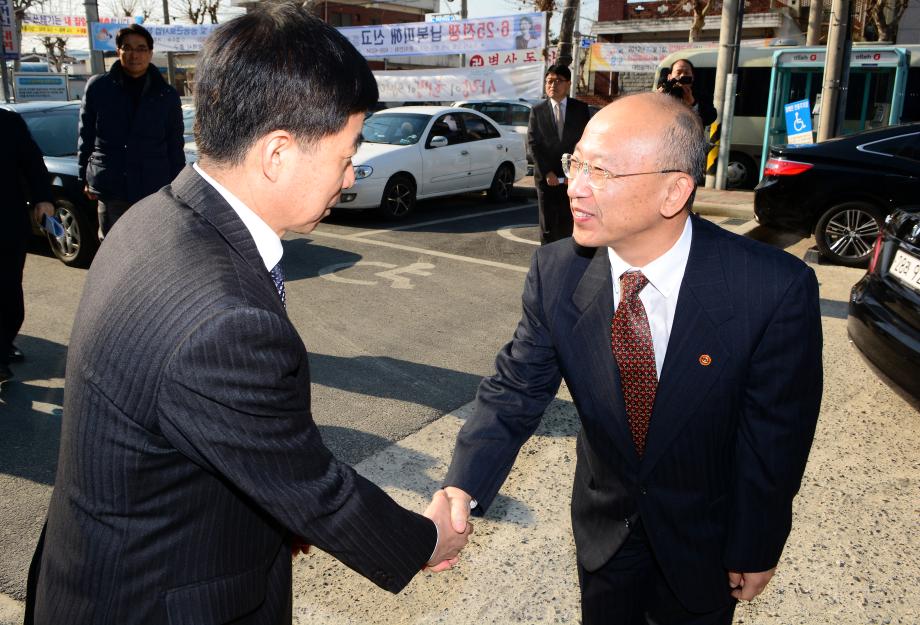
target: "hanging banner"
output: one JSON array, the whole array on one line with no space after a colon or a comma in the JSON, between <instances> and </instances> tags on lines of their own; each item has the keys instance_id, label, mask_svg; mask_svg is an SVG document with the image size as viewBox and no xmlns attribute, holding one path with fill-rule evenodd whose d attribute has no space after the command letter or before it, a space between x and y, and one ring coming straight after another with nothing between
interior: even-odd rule
<instances>
[{"instance_id":1,"label":"hanging banner","mask_svg":"<svg viewBox=\"0 0 920 625\"><path fill-rule=\"evenodd\" d=\"M546 56L544 60L543 50L515 50L470 54L466 56L466 66L471 68L482 67L498 67L512 65L531 64L550 65L555 64L558 54L558 48L551 47L546 50Z\"/></svg>"},{"instance_id":2,"label":"hanging banner","mask_svg":"<svg viewBox=\"0 0 920 625\"><path fill-rule=\"evenodd\" d=\"M4 60L14 60L19 58L19 52L16 39L13 35L14 22L13 17L12 0L0 0L0 36L3 42Z\"/></svg>"},{"instance_id":3,"label":"hanging banner","mask_svg":"<svg viewBox=\"0 0 920 625\"><path fill-rule=\"evenodd\" d=\"M655 72L659 62L671 53L693 47L714 47L718 43L694 44L684 43L644 43L626 44L596 43L590 46L590 71L639 72Z\"/></svg>"},{"instance_id":4,"label":"hanging banner","mask_svg":"<svg viewBox=\"0 0 920 625\"><path fill-rule=\"evenodd\" d=\"M391 102L448 101L475 99L537 99L541 97L543 66L538 63L530 66L496 69L470 69L454 68L419 70L375 71L374 75L377 80L380 101Z\"/></svg>"},{"instance_id":5,"label":"hanging banner","mask_svg":"<svg viewBox=\"0 0 920 625\"><path fill-rule=\"evenodd\" d=\"M57 37L74 36L87 36L87 22L85 17L73 16L43 15L25 14L22 21L22 35Z\"/></svg>"},{"instance_id":6,"label":"hanging banner","mask_svg":"<svg viewBox=\"0 0 920 625\"><path fill-rule=\"evenodd\" d=\"M150 33L154 41L154 49L159 52L196 52L202 50L205 39L219 25L215 24L190 25L186 24L154 24L144 23L143 25ZM128 23L103 23L91 22L90 26L92 34L92 48L97 51L116 51L115 40L118 30L129 25Z\"/></svg>"},{"instance_id":7,"label":"hanging banner","mask_svg":"<svg viewBox=\"0 0 920 625\"><path fill-rule=\"evenodd\" d=\"M435 55L515 50L542 49L544 45L545 12L498 17L473 19L447 22L388 24L338 28L340 32L367 58L394 56Z\"/></svg>"}]
</instances>

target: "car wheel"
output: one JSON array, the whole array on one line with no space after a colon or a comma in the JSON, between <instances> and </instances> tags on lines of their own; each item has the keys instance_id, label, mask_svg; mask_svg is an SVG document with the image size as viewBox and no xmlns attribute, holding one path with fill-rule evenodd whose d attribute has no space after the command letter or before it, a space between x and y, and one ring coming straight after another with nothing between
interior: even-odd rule
<instances>
[{"instance_id":1,"label":"car wheel","mask_svg":"<svg viewBox=\"0 0 920 625\"><path fill-rule=\"evenodd\" d=\"M382 199L378 210L385 217L389 219L403 219L413 211L416 201L416 191L415 186L411 179L403 175L396 175L389 180L384 190Z\"/></svg>"},{"instance_id":2,"label":"car wheel","mask_svg":"<svg viewBox=\"0 0 920 625\"><path fill-rule=\"evenodd\" d=\"M878 208L868 203L856 201L842 203L831 208L822 215L816 224L815 231L816 244L822 255L834 262L842 265L854 267L863 266L867 263L875 241L883 226L884 216Z\"/></svg>"},{"instance_id":3,"label":"car wheel","mask_svg":"<svg viewBox=\"0 0 920 625\"><path fill-rule=\"evenodd\" d=\"M756 176L757 166L754 161L749 155L739 152L731 151L725 177L726 189L753 189L756 182L755 178Z\"/></svg>"},{"instance_id":4,"label":"car wheel","mask_svg":"<svg viewBox=\"0 0 920 625\"><path fill-rule=\"evenodd\" d=\"M55 215L64 228L65 233L60 241L49 233L47 236L50 247L55 256L67 266L88 268L98 248L98 228L96 215L90 215L88 209L82 205L78 207L69 201L58 198L55 202Z\"/></svg>"},{"instance_id":5,"label":"car wheel","mask_svg":"<svg viewBox=\"0 0 920 625\"><path fill-rule=\"evenodd\" d=\"M489 200L496 203L509 201L511 198L514 180L514 175L513 168L506 163L499 167L494 176L490 187L487 193Z\"/></svg>"}]
</instances>

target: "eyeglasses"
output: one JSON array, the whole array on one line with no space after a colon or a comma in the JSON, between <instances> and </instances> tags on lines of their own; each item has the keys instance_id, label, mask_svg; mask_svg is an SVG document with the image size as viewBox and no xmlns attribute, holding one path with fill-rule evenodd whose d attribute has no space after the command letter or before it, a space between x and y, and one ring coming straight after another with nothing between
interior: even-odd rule
<instances>
[{"instance_id":1,"label":"eyeglasses","mask_svg":"<svg viewBox=\"0 0 920 625\"><path fill-rule=\"evenodd\" d=\"M134 47L126 46L122 46L118 49L124 53L134 53L143 54L149 52L151 49L145 46Z\"/></svg>"},{"instance_id":2,"label":"eyeglasses","mask_svg":"<svg viewBox=\"0 0 920 625\"><path fill-rule=\"evenodd\" d=\"M560 79L546 79L545 82L546 85L553 85L562 83L569 82L569 81L563 78L558 78Z\"/></svg>"},{"instance_id":3,"label":"eyeglasses","mask_svg":"<svg viewBox=\"0 0 920 625\"><path fill-rule=\"evenodd\" d=\"M588 178L588 182L591 187L598 190L604 189L608 179L612 179L626 177L644 175L670 173L687 173L677 169L666 169L654 171L630 173L628 174L615 174L603 168L594 166L587 162L579 160L570 154L563 154L561 161L563 170L567 178L571 180L579 174L584 173Z\"/></svg>"}]
</instances>

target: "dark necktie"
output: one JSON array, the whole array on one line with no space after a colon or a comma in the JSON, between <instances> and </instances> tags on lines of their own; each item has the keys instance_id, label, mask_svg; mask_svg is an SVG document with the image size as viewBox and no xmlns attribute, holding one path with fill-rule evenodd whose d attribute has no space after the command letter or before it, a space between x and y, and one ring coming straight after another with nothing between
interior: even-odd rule
<instances>
[{"instance_id":1,"label":"dark necktie","mask_svg":"<svg viewBox=\"0 0 920 625\"><path fill-rule=\"evenodd\" d=\"M269 271L283 306L286 308L286 299L284 283L284 276L280 261Z\"/></svg>"},{"instance_id":2,"label":"dark necktie","mask_svg":"<svg viewBox=\"0 0 920 625\"><path fill-rule=\"evenodd\" d=\"M562 112L561 103L555 103L554 108L554 117L557 131L560 142L563 138L564 122L564 118Z\"/></svg>"},{"instance_id":3,"label":"dark necktie","mask_svg":"<svg viewBox=\"0 0 920 625\"><path fill-rule=\"evenodd\" d=\"M620 301L612 321L612 346L619 370L624 401L631 433L638 453L643 454L658 381L655 358L649 323L644 306L639 298L639 293L649 282L641 272L626 272L621 277Z\"/></svg>"}]
</instances>

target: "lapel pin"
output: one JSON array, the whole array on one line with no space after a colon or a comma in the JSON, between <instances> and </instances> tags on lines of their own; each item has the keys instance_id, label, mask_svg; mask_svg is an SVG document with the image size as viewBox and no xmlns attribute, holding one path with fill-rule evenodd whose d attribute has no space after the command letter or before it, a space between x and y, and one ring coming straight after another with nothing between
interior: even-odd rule
<instances>
[{"instance_id":1,"label":"lapel pin","mask_svg":"<svg viewBox=\"0 0 920 625\"><path fill-rule=\"evenodd\" d=\"M703 354L699 356L699 363L703 366L709 366L712 362L712 358L707 354Z\"/></svg>"}]
</instances>

